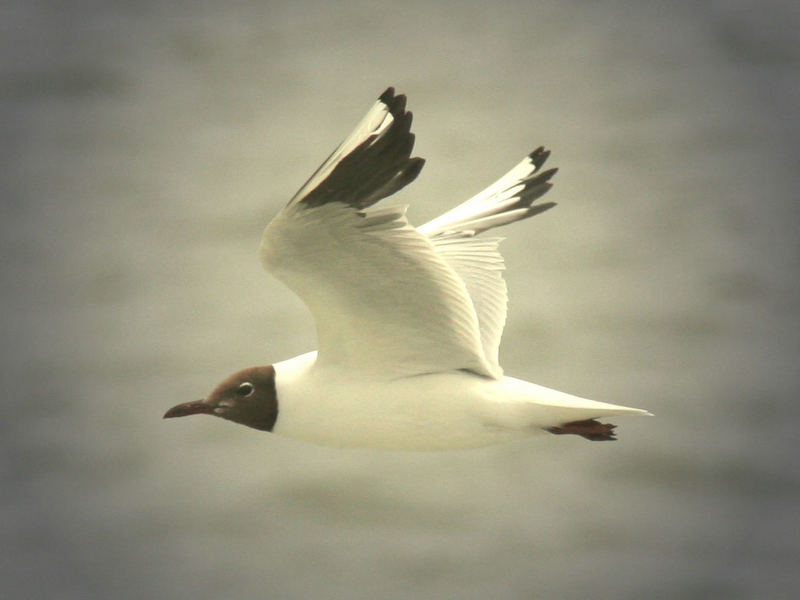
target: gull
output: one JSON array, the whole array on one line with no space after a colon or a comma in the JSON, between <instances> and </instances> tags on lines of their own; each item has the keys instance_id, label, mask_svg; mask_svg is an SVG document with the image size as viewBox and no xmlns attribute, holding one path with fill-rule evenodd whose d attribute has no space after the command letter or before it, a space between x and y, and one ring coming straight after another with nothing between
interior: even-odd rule
<instances>
[{"instance_id":1,"label":"gull","mask_svg":"<svg viewBox=\"0 0 800 600\"><path fill-rule=\"evenodd\" d=\"M404 450L441 450L487 446L541 433L574 434L593 441L613 440L615 425L596 420L613 415L651 414L644 410L590 400L504 375L497 356L507 313L507 288L503 278L504 262L497 248L501 239L478 234L545 212L556 203L534 203L550 189L555 169L541 170L550 153L540 146L491 186L449 211L415 229L406 218L406 205L374 206L416 179L425 161L412 155L415 137L411 131L412 113L406 110L406 97L389 87L362 120L265 228L259 252L265 268L300 297L314 317L319 350L269 365L246 368L227 377L205 399L179 404L166 412L164 419L205 413L260 430L321 445Z\"/></svg>"}]
</instances>

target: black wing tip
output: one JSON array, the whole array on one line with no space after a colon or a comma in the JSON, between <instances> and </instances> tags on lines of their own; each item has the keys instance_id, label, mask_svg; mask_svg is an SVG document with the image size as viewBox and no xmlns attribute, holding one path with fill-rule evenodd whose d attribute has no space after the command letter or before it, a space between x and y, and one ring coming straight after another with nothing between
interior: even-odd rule
<instances>
[{"instance_id":1,"label":"black wing tip","mask_svg":"<svg viewBox=\"0 0 800 600\"><path fill-rule=\"evenodd\" d=\"M378 99L385 104L390 104L395 95L395 88L392 86L388 86L384 92L380 94Z\"/></svg>"},{"instance_id":2,"label":"black wing tip","mask_svg":"<svg viewBox=\"0 0 800 600\"><path fill-rule=\"evenodd\" d=\"M425 164L425 160L419 157L408 158L408 159L385 184L377 188L369 194L364 196L359 202L352 205L361 210L365 209L378 201L395 193L415 180Z\"/></svg>"},{"instance_id":3,"label":"black wing tip","mask_svg":"<svg viewBox=\"0 0 800 600\"><path fill-rule=\"evenodd\" d=\"M547 203L532 205L528 208L528 211L525 216L526 218L534 216L544 212L558 205L556 202L547 202Z\"/></svg>"},{"instance_id":4,"label":"black wing tip","mask_svg":"<svg viewBox=\"0 0 800 600\"><path fill-rule=\"evenodd\" d=\"M395 95L393 87L388 87L380 97L381 110L387 110L392 117L388 125L367 135L360 144L341 157L324 180L299 201L310 207L332 202L341 202L362 210L402 189L416 178L424 165L424 159L411 156L415 142L415 136L411 131L412 113L405 110L406 98L403 94Z\"/></svg>"},{"instance_id":5,"label":"black wing tip","mask_svg":"<svg viewBox=\"0 0 800 600\"><path fill-rule=\"evenodd\" d=\"M403 174L405 181L405 185L415 180L421 171L425 164L425 159L420 157L411 157L403 170Z\"/></svg>"},{"instance_id":6,"label":"black wing tip","mask_svg":"<svg viewBox=\"0 0 800 600\"><path fill-rule=\"evenodd\" d=\"M411 113L405 111L407 100L406 96L403 94L395 94L395 89L393 86L389 86L379 97L379 101L386 105L390 113L396 118L401 117L405 115L410 121Z\"/></svg>"},{"instance_id":7,"label":"black wing tip","mask_svg":"<svg viewBox=\"0 0 800 600\"><path fill-rule=\"evenodd\" d=\"M528 157L531 161L537 170L544 164L551 154L550 150L545 149L543 146L540 146L528 154Z\"/></svg>"},{"instance_id":8,"label":"black wing tip","mask_svg":"<svg viewBox=\"0 0 800 600\"><path fill-rule=\"evenodd\" d=\"M558 167L553 167L543 172L538 174L530 180L533 183L544 183L549 181L558 171Z\"/></svg>"},{"instance_id":9,"label":"black wing tip","mask_svg":"<svg viewBox=\"0 0 800 600\"><path fill-rule=\"evenodd\" d=\"M518 182L525 187L517 194L518 200L517 207L529 207L539 198L549 191L554 184L549 181L557 172L558 168L552 168L540 173L534 172L527 177Z\"/></svg>"}]
</instances>

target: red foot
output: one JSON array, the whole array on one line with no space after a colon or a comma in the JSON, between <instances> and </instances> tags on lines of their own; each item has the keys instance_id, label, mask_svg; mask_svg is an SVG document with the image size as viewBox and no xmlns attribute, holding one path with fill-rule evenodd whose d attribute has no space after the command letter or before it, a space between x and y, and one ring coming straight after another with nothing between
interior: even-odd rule
<instances>
[{"instance_id":1,"label":"red foot","mask_svg":"<svg viewBox=\"0 0 800 600\"><path fill-rule=\"evenodd\" d=\"M601 423L593 419L584 420L565 423L559 426L547 428L546 430L554 434L573 434L578 435L592 441L612 441L616 439L613 430L617 427L612 424Z\"/></svg>"}]
</instances>

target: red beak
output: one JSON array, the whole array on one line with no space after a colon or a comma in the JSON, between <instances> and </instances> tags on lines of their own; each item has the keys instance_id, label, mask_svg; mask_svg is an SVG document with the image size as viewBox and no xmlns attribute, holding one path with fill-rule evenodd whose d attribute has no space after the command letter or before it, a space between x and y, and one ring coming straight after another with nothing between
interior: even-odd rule
<instances>
[{"instance_id":1,"label":"red beak","mask_svg":"<svg viewBox=\"0 0 800 600\"><path fill-rule=\"evenodd\" d=\"M213 407L203 400L181 403L171 408L164 414L163 418L169 418L182 417L197 414L213 414Z\"/></svg>"}]
</instances>

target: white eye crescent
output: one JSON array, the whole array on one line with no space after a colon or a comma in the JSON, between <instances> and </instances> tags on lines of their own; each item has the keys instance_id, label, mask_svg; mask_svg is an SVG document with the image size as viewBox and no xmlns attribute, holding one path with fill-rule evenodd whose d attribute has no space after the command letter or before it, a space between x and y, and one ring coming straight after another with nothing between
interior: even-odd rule
<instances>
[{"instance_id":1,"label":"white eye crescent","mask_svg":"<svg viewBox=\"0 0 800 600\"><path fill-rule=\"evenodd\" d=\"M251 395L254 391L254 387L252 383L248 382L242 382L238 387L236 391L237 395L241 397L246 397Z\"/></svg>"}]
</instances>

